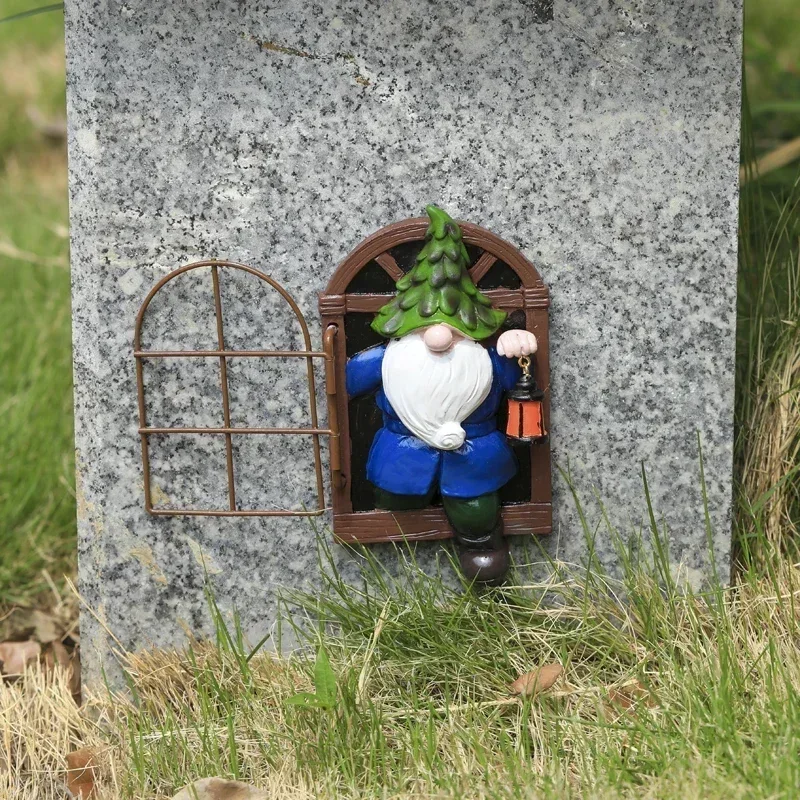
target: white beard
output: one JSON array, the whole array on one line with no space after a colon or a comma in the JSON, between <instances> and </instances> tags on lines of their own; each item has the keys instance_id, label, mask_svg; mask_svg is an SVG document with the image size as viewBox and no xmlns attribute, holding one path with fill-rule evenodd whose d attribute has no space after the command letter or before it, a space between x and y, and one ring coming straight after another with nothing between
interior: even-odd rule
<instances>
[{"instance_id":1,"label":"white beard","mask_svg":"<svg viewBox=\"0 0 800 800\"><path fill-rule=\"evenodd\" d=\"M447 353L433 353L426 346L420 333L412 333L388 343L382 366L383 389L391 405L403 424L417 437L432 447L443 450L456 450L464 443L466 436L461 424L487 397L491 388L493 377L492 363L488 352L481 344L468 339L459 339Z\"/></svg>"}]
</instances>

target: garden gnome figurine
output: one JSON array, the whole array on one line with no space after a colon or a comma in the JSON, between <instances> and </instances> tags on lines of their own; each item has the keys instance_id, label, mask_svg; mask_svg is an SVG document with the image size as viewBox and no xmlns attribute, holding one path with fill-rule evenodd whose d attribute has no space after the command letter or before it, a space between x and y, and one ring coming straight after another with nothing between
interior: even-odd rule
<instances>
[{"instance_id":1,"label":"garden gnome figurine","mask_svg":"<svg viewBox=\"0 0 800 800\"><path fill-rule=\"evenodd\" d=\"M468 272L469 258L458 224L439 208L430 204L426 209L431 222L415 266L396 283L397 295L377 313L371 327L390 341L352 356L347 365L347 389L350 397L377 390L376 402L383 414L383 427L376 433L367 462L367 478L375 487L376 507L396 511L426 508L439 492L442 504L460 546L460 565L466 578L494 585L503 581L509 566L508 548L503 535L498 490L517 473L517 461L504 433L497 429L497 414L504 393L514 387L521 375L518 359L536 352L536 336L525 330L507 330L496 337L507 313L492 308L491 301L476 288Z\"/></svg>"}]
</instances>

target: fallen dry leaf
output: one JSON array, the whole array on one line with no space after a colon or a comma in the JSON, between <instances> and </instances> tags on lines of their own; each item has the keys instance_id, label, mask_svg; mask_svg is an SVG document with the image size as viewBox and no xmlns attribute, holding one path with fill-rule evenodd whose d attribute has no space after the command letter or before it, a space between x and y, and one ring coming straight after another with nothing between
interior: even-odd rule
<instances>
[{"instance_id":1,"label":"fallen dry leaf","mask_svg":"<svg viewBox=\"0 0 800 800\"><path fill-rule=\"evenodd\" d=\"M610 703L619 707L625 710L628 710L632 708L634 704L634 700L630 696L619 690L615 689L611 689L608 694L608 699Z\"/></svg>"},{"instance_id":2,"label":"fallen dry leaf","mask_svg":"<svg viewBox=\"0 0 800 800\"><path fill-rule=\"evenodd\" d=\"M98 754L95 748L84 748L70 753L66 755L67 767L67 787L74 797L85 800L94 796L96 771L98 771Z\"/></svg>"},{"instance_id":3,"label":"fallen dry leaf","mask_svg":"<svg viewBox=\"0 0 800 800\"><path fill-rule=\"evenodd\" d=\"M620 687L614 687L609 690L609 698L610 702L617 704L626 709L630 708L639 701L643 700L648 707L652 707L656 704L649 691L645 688L641 682L637 681Z\"/></svg>"},{"instance_id":4,"label":"fallen dry leaf","mask_svg":"<svg viewBox=\"0 0 800 800\"><path fill-rule=\"evenodd\" d=\"M633 710L637 704L643 703L649 708L653 708L656 704L651 694L639 681L618 687L611 687L608 691L608 701L605 705L604 714L607 720L619 715L619 710L628 711Z\"/></svg>"},{"instance_id":5,"label":"fallen dry leaf","mask_svg":"<svg viewBox=\"0 0 800 800\"><path fill-rule=\"evenodd\" d=\"M543 666L520 676L510 685L510 689L513 694L525 696L533 696L552 687L563 671L563 667L558 663L554 662Z\"/></svg>"},{"instance_id":6,"label":"fallen dry leaf","mask_svg":"<svg viewBox=\"0 0 800 800\"><path fill-rule=\"evenodd\" d=\"M18 642L0 642L0 673L9 676L22 674L28 664L38 661L41 651L41 645L36 641L29 640Z\"/></svg>"},{"instance_id":7,"label":"fallen dry leaf","mask_svg":"<svg viewBox=\"0 0 800 800\"><path fill-rule=\"evenodd\" d=\"M64 623L53 615L36 609L16 607L0 621L0 639L7 640L34 639L42 644L46 644L61 639L64 633Z\"/></svg>"},{"instance_id":8,"label":"fallen dry leaf","mask_svg":"<svg viewBox=\"0 0 800 800\"><path fill-rule=\"evenodd\" d=\"M213 777L199 780L183 788L171 800L268 800L266 792L244 783Z\"/></svg>"}]
</instances>

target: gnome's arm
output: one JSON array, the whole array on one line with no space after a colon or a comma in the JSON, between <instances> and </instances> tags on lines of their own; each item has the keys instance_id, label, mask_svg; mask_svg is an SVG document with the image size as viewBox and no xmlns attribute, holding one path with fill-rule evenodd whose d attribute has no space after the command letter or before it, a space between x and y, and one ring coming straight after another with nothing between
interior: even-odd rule
<instances>
[{"instance_id":1,"label":"gnome's arm","mask_svg":"<svg viewBox=\"0 0 800 800\"><path fill-rule=\"evenodd\" d=\"M374 391L380 387L382 379L382 364L386 348L386 344L383 344L363 351L348 359L346 367L346 385L348 396L353 397Z\"/></svg>"},{"instance_id":2,"label":"gnome's arm","mask_svg":"<svg viewBox=\"0 0 800 800\"><path fill-rule=\"evenodd\" d=\"M517 359L521 357L527 357L536 353L538 347L536 338L534 334L524 329L511 329L502 333L498 339L496 348L490 348L490 354L496 376L505 391L509 391L514 387L523 373Z\"/></svg>"},{"instance_id":3,"label":"gnome's arm","mask_svg":"<svg viewBox=\"0 0 800 800\"><path fill-rule=\"evenodd\" d=\"M509 391L514 387L521 376L522 372L517 360L501 356L494 347L490 347L489 352L495 377L505 391Z\"/></svg>"}]
</instances>

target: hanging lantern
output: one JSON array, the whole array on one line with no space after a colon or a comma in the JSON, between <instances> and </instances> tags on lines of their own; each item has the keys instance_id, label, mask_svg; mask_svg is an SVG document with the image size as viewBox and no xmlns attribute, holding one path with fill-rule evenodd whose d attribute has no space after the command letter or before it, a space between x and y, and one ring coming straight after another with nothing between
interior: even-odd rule
<instances>
[{"instance_id":1,"label":"hanging lantern","mask_svg":"<svg viewBox=\"0 0 800 800\"><path fill-rule=\"evenodd\" d=\"M544 392L538 388L531 370L531 358L524 356L517 361L524 372L514 388L508 392L508 419L506 429L506 434L511 437L523 440L542 440L548 435L544 425L543 406Z\"/></svg>"}]
</instances>

